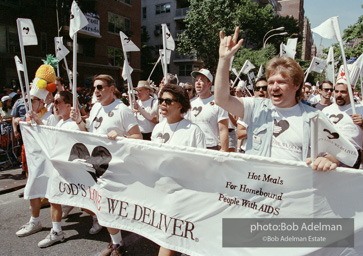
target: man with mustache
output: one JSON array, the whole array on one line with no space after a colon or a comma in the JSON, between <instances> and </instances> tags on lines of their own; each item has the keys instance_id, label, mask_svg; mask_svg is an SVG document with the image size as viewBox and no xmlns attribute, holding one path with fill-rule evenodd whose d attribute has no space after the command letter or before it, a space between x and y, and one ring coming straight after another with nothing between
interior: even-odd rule
<instances>
[{"instance_id":1,"label":"man with mustache","mask_svg":"<svg viewBox=\"0 0 363 256\"><path fill-rule=\"evenodd\" d=\"M348 92L348 87L347 82L345 77L338 78L334 91L335 93L335 102L322 110L334 125L338 132L347 138L356 148L358 152L359 156L356 162L353 167L357 169L360 167L361 159L362 158L361 154L363 139L363 122L362 118L363 112L363 106L359 104L355 104L356 114L353 114L352 109L350 98ZM341 163L341 166L347 166Z\"/></svg>"}]
</instances>

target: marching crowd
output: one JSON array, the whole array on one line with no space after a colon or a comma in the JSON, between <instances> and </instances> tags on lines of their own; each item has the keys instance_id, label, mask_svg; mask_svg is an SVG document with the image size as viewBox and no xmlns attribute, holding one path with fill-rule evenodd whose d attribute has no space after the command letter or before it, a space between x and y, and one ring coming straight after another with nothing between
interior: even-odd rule
<instances>
[{"instance_id":1,"label":"marching crowd","mask_svg":"<svg viewBox=\"0 0 363 256\"><path fill-rule=\"evenodd\" d=\"M318 94L313 95L311 85L304 83L304 73L299 64L290 58L275 57L266 64L266 77L259 78L255 84L253 97L245 97L246 88L231 86L229 78L229 67L231 58L242 45L242 40L238 40L238 27L233 36L225 36L220 32L219 60L215 79L209 70L203 69L190 73L194 80L194 85L187 83L178 83L175 75L169 74L167 81L161 81L160 88L152 87L148 81L139 81L136 88L137 98L128 105L125 95L117 91L114 79L105 73L94 77L93 91L81 88L78 92L78 107L72 106L72 93L65 90L60 77L56 79L57 90L53 93L45 93L35 85L30 92L32 110L27 113L23 96L11 105L11 96L6 95L1 98L2 103L1 116L3 121L12 122L15 137L20 138L18 123L27 120L40 124L53 126L64 129L78 130L98 134L106 134L109 140L114 140L119 136L128 138L149 140L159 143L205 148L227 152L239 152L255 155L289 160L304 161L317 171L330 171L341 165L359 169L361 162L361 152L363 140L363 106L350 101L346 79L342 77L338 78L334 87L330 81L322 81L317 89ZM359 156L354 166L348 166L328 152L320 152L316 159L310 159L310 134L311 126L310 119L313 114L329 118L337 131L348 139L356 148ZM67 216L72 207L50 203L51 209L52 229L47 237L38 243L38 247L47 247L65 239L60 221ZM42 229L40 217L41 198L30 199L31 211L31 219L15 233L20 237L30 235ZM107 227L111 241L101 255L122 255L125 249L120 230ZM87 211L93 217L93 225L89 231L90 235L98 233L103 227L98 224L97 217L93 212ZM174 251L161 247L158 255L173 255ZM27 172L25 151L23 149L22 160L22 168ZM356 104L356 114L352 113L351 104Z\"/></svg>"}]
</instances>

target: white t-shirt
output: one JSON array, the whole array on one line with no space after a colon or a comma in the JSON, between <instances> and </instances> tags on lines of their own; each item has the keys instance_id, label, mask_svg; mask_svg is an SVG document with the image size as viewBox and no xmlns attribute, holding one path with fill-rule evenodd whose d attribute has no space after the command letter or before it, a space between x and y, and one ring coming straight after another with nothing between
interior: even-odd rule
<instances>
[{"instance_id":1,"label":"white t-shirt","mask_svg":"<svg viewBox=\"0 0 363 256\"><path fill-rule=\"evenodd\" d=\"M127 136L130 129L137 125L137 122L131 110L118 99L112 103L106 106L102 106L99 102L95 103L91 110L89 118L86 121L86 126L89 132L99 134L107 134L114 129L120 136Z\"/></svg>"},{"instance_id":2,"label":"white t-shirt","mask_svg":"<svg viewBox=\"0 0 363 256\"><path fill-rule=\"evenodd\" d=\"M55 126L58 122L59 121L56 117L56 116L52 114L52 113L48 111L48 112L45 113L40 119L43 123L44 125L51 126Z\"/></svg>"},{"instance_id":3,"label":"white t-shirt","mask_svg":"<svg viewBox=\"0 0 363 256\"><path fill-rule=\"evenodd\" d=\"M144 108L146 112L152 113L153 118L156 114L158 114L157 110L158 108L158 100L151 97L149 99L145 101L137 100L137 102L139 105L139 107ZM155 127L155 123L152 122L148 120L140 113L135 113L135 116L137 120L140 130L143 133L151 133L154 127Z\"/></svg>"},{"instance_id":4,"label":"white t-shirt","mask_svg":"<svg viewBox=\"0 0 363 256\"><path fill-rule=\"evenodd\" d=\"M152 133L151 140L156 142L174 145L188 146L191 147L206 148L205 140L205 136L201 129L195 124L188 120L184 119L177 123L169 124L166 119L156 125Z\"/></svg>"},{"instance_id":5,"label":"white t-shirt","mask_svg":"<svg viewBox=\"0 0 363 256\"><path fill-rule=\"evenodd\" d=\"M77 124L75 123L77 122L72 121L70 117L69 119L65 120L61 119L56 125L56 126L54 127L59 128L70 130L80 130Z\"/></svg>"},{"instance_id":6,"label":"white t-shirt","mask_svg":"<svg viewBox=\"0 0 363 256\"><path fill-rule=\"evenodd\" d=\"M214 94L211 97L204 99L197 98L191 102L191 111L187 114L186 118L199 126L204 133L206 138L206 143L207 147L213 147L219 145L219 130L218 123L223 120L228 119L228 112L216 105L214 99Z\"/></svg>"},{"instance_id":7,"label":"white t-shirt","mask_svg":"<svg viewBox=\"0 0 363 256\"><path fill-rule=\"evenodd\" d=\"M303 121L302 116L302 112L300 107L297 103L295 106L288 108L282 108L274 107L274 110L272 114L274 121L274 129L272 141L271 146L271 157L276 158L290 160L303 161L302 151ZM245 112L243 121L247 124L250 123L253 110L254 106L254 98L243 98Z\"/></svg>"},{"instance_id":8,"label":"white t-shirt","mask_svg":"<svg viewBox=\"0 0 363 256\"><path fill-rule=\"evenodd\" d=\"M344 136L357 148L362 149L363 138L363 134L362 130L359 126L354 124L351 116L348 115L352 114L351 104L343 106L339 106L335 103L323 109L323 113L328 117L333 124L339 133L340 132ZM356 113L363 116L363 106L359 104L355 104L356 109Z\"/></svg>"}]
</instances>

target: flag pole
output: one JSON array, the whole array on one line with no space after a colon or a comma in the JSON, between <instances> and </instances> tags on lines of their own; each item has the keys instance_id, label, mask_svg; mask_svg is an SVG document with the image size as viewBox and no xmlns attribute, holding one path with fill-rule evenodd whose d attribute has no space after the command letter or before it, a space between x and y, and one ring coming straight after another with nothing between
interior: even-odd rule
<instances>
[{"instance_id":1,"label":"flag pole","mask_svg":"<svg viewBox=\"0 0 363 256\"><path fill-rule=\"evenodd\" d=\"M73 99L73 106L76 110L77 106L77 69L77 31L73 36L73 83L72 87Z\"/></svg>"},{"instance_id":2,"label":"flag pole","mask_svg":"<svg viewBox=\"0 0 363 256\"><path fill-rule=\"evenodd\" d=\"M336 19L333 19L333 24L336 35L337 40L339 43L341 51L341 54L343 61L346 77L348 85L348 91L351 103L352 111L353 114L356 114L356 109L355 107L353 94L351 86L349 71L347 65L345 53L344 49L341 35L340 30L338 18L337 16Z\"/></svg>"},{"instance_id":3,"label":"flag pole","mask_svg":"<svg viewBox=\"0 0 363 256\"><path fill-rule=\"evenodd\" d=\"M161 59L160 55L152 70L147 80L150 82L151 75L152 75L158 63L159 63Z\"/></svg>"},{"instance_id":4,"label":"flag pole","mask_svg":"<svg viewBox=\"0 0 363 256\"><path fill-rule=\"evenodd\" d=\"M166 50L166 32L165 28L166 24L162 24L163 28L162 38L163 42L163 46L164 60L164 66L165 64L164 73L164 84L166 85L168 83L167 74L168 74L167 69L167 58L166 53L167 55Z\"/></svg>"},{"instance_id":5,"label":"flag pole","mask_svg":"<svg viewBox=\"0 0 363 256\"><path fill-rule=\"evenodd\" d=\"M17 26L19 41L21 53L23 67L24 69L24 76L26 89L29 105L29 110L32 110L32 107L30 93L29 82L27 70L26 60L25 55L25 51L23 43L23 39L22 34L20 21L21 20L17 19Z\"/></svg>"},{"instance_id":6,"label":"flag pole","mask_svg":"<svg viewBox=\"0 0 363 256\"><path fill-rule=\"evenodd\" d=\"M20 60L17 56L14 56L16 67L19 81L20 85L20 87L22 94L24 100L26 96L25 95L23 85L20 71L18 69L17 60L21 61ZM25 105L26 112L28 112L28 109L27 104L23 104Z\"/></svg>"},{"instance_id":7,"label":"flag pole","mask_svg":"<svg viewBox=\"0 0 363 256\"><path fill-rule=\"evenodd\" d=\"M317 136L318 126L318 114L310 119L311 123L310 145L311 147L311 154L310 154L312 162L317 158L318 152L318 140Z\"/></svg>"},{"instance_id":8,"label":"flag pole","mask_svg":"<svg viewBox=\"0 0 363 256\"><path fill-rule=\"evenodd\" d=\"M67 63L66 57L65 55L64 60L63 58L65 64L67 76L69 80L69 84L71 89L73 90L73 86L71 78L69 72L68 64Z\"/></svg>"}]
</instances>

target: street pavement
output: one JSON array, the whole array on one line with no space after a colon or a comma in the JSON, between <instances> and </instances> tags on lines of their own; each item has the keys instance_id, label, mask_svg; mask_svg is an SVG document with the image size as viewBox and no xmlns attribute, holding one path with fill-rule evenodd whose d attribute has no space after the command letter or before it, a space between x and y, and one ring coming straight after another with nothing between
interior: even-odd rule
<instances>
[{"instance_id":1,"label":"street pavement","mask_svg":"<svg viewBox=\"0 0 363 256\"><path fill-rule=\"evenodd\" d=\"M68 217L62 221L62 228L66 235L66 240L62 243L55 244L47 248L41 249L37 246L38 242L45 238L52 227L49 207L41 209L40 218L43 228L41 231L26 237L19 238L15 234L18 229L24 224L28 222L30 218L29 201L18 197L19 193L24 191L26 180L25 176L21 176L21 169L0 170L0 255L3 256L56 255L84 255L97 256L108 244L110 240L109 234L105 228L99 233L95 235L90 235L88 231L92 225L92 219L89 215L78 208L73 209ZM122 235L126 245L127 250L124 256L134 255L137 256L153 256L158 254L159 246L147 239L131 232L122 231ZM180 256L180 252L175 255Z\"/></svg>"}]
</instances>

